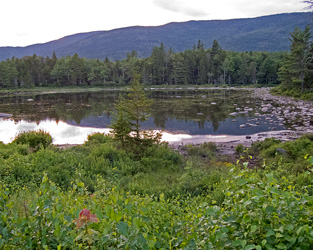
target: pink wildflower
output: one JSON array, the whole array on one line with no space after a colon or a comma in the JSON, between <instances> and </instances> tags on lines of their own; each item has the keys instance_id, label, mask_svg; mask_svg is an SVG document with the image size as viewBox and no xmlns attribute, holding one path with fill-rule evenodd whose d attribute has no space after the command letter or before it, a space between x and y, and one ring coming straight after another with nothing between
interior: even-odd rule
<instances>
[{"instance_id":1,"label":"pink wildflower","mask_svg":"<svg viewBox=\"0 0 313 250\"><path fill-rule=\"evenodd\" d=\"M79 215L79 218L78 218L73 221L76 225L76 228L80 228L87 224L89 222L93 222L98 223L99 221L95 214L91 214L90 210L89 210L85 208L83 209L82 209Z\"/></svg>"}]
</instances>

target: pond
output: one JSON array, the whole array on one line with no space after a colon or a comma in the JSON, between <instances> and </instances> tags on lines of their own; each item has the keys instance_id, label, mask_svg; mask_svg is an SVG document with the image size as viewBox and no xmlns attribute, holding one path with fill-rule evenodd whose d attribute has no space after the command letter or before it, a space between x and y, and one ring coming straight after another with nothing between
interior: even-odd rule
<instances>
[{"instance_id":1,"label":"pond","mask_svg":"<svg viewBox=\"0 0 313 250\"><path fill-rule=\"evenodd\" d=\"M292 127L293 124L289 123L281 117L272 115L272 107L279 105L271 101L267 102L253 95L253 91L241 89L190 89L151 89L147 92L149 97L153 100L151 115L148 121L142 123L142 128L147 129L162 130L164 134L163 139L169 141L186 137L199 136L244 135L276 130L282 130ZM89 133L100 132L108 133L114 111L114 104L118 97L127 92L118 90L107 90L96 92L43 94L32 95L4 96L0 97L0 113L12 114L12 116L0 118L0 140L7 144L21 131L42 129L50 133L54 139L54 144L76 144L83 143Z\"/></svg>"}]
</instances>

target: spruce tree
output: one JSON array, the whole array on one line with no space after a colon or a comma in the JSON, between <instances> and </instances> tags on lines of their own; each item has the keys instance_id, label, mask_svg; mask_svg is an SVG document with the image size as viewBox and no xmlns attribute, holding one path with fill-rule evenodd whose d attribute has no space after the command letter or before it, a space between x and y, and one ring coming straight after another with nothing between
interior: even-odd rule
<instances>
[{"instance_id":1,"label":"spruce tree","mask_svg":"<svg viewBox=\"0 0 313 250\"><path fill-rule=\"evenodd\" d=\"M160 137L160 134L149 133L141 130L141 123L148 120L149 115L152 103L148 98L145 93L143 85L140 82L140 76L136 71L133 75L132 84L130 88L130 92L124 97L121 96L115 105L116 110L113 121L111 125L113 137L121 142L124 147L127 146L131 149L136 149L136 155L142 148L139 146L144 145L150 145L154 142L158 141Z\"/></svg>"},{"instance_id":2,"label":"spruce tree","mask_svg":"<svg viewBox=\"0 0 313 250\"><path fill-rule=\"evenodd\" d=\"M115 105L116 112L115 113L110 128L112 128L112 133L114 138L121 142L122 146L124 147L130 136L131 129L131 125L128 112L126 99L122 96L120 94L120 96Z\"/></svg>"},{"instance_id":3,"label":"spruce tree","mask_svg":"<svg viewBox=\"0 0 313 250\"><path fill-rule=\"evenodd\" d=\"M312 54L311 47L312 45L310 41L311 35L311 28L308 24L303 32L297 27L291 35L290 42L291 40L290 52L285 58L284 62L282 66L279 71L279 75L280 79L285 86L301 89L301 93L304 91L305 83L305 78L311 73L310 70L312 63Z\"/></svg>"}]
</instances>

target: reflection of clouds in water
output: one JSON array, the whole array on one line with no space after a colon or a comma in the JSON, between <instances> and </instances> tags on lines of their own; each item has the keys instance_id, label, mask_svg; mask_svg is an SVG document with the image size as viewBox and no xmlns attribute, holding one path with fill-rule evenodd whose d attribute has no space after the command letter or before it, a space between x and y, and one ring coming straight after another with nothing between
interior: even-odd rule
<instances>
[{"instance_id":1,"label":"reflection of clouds in water","mask_svg":"<svg viewBox=\"0 0 313 250\"><path fill-rule=\"evenodd\" d=\"M107 133L109 132L109 129L105 129L80 127L73 126L60 121L57 123L54 121L44 121L39 123L38 125L35 123L23 121L16 123L10 119L0 119L0 141L6 143L10 143L18 133L28 130L43 130L50 133L53 139L53 144L82 144L86 140L88 135L96 132Z\"/></svg>"},{"instance_id":2,"label":"reflection of clouds in water","mask_svg":"<svg viewBox=\"0 0 313 250\"><path fill-rule=\"evenodd\" d=\"M25 121L21 121L17 123L16 126L18 131L24 131L35 130L37 126L37 124L33 122L34 123L30 123Z\"/></svg>"},{"instance_id":3,"label":"reflection of clouds in water","mask_svg":"<svg viewBox=\"0 0 313 250\"><path fill-rule=\"evenodd\" d=\"M17 125L13 120L9 119L0 119L0 141L2 141L4 143L8 143L12 141L16 135L17 133L16 127Z\"/></svg>"},{"instance_id":4,"label":"reflection of clouds in water","mask_svg":"<svg viewBox=\"0 0 313 250\"><path fill-rule=\"evenodd\" d=\"M53 144L81 144L85 142L83 141L86 141L88 135L96 132L107 133L109 132L109 129L90 128L88 127L81 127L70 125L64 122L60 121L57 123L54 121L44 121L39 124L38 129L42 129L50 133L53 139Z\"/></svg>"},{"instance_id":5,"label":"reflection of clouds in water","mask_svg":"<svg viewBox=\"0 0 313 250\"><path fill-rule=\"evenodd\" d=\"M187 139L192 138L192 136L187 134L171 134L166 132L162 132L162 136L161 140L164 141L171 143L172 142L179 142L183 140L183 139Z\"/></svg>"},{"instance_id":6,"label":"reflection of clouds in water","mask_svg":"<svg viewBox=\"0 0 313 250\"><path fill-rule=\"evenodd\" d=\"M6 143L10 143L18 133L28 130L43 130L50 133L53 139L53 144L81 144L85 142L88 135L96 132L105 133L109 133L110 129L106 128L100 128L80 127L68 124L64 122L60 121L59 122L48 120L40 122L38 125L35 123L23 121L16 123L10 119L0 119L0 141ZM166 141L170 143L178 143L187 140L192 140L193 136L186 134L171 134L163 131L162 136L162 141Z\"/></svg>"},{"instance_id":7,"label":"reflection of clouds in water","mask_svg":"<svg viewBox=\"0 0 313 250\"><path fill-rule=\"evenodd\" d=\"M78 135L79 133L79 129L76 127L70 127L68 128L63 131L62 131L61 135L64 137L73 137Z\"/></svg>"}]
</instances>

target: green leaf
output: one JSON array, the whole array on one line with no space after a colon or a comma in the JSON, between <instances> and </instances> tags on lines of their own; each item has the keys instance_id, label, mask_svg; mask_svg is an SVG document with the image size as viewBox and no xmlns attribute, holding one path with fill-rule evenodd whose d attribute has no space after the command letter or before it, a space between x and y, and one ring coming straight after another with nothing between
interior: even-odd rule
<instances>
[{"instance_id":1,"label":"green leaf","mask_svg":"<svg viewBox=\"0 0 313 250\"><path fill-rule=\"evenodd\" d=\"M269 230L266 235L266 237L269 237L275 235L275 232L273 230Z\"/></svg>"},{"instance_id":2,"label":"green leaf","mask_svg":"<svg viewBox=\"0 0 313 250\"><path fill-rule=\"evenodd\" d=\"M303 228L302 226L300 227L299 227L296 233L297 235L301 235L300 234Z\"/></svg>"},{"instance_id":3,"label":"green leaf","mask_svg":"<svg viewBox=\"0 0 313 250\"><path fill-rule=\"evenodd\" d=\"M235 240L232 245L234 247L242 246L242 240L238 240L240 239L236 240Z\"/></svg>"},{"instance_id":4,"label":"green leaf","mask_svg":"<svg viewBox=\"0 0 313 250\"><path fill-rule=\"evenodd\" d=\"M256 245L252 244L250 245L248 245L243 249L247 250L251 250L256 248Z\"/></svg>"},{"instance_id":5,"label":"green leaf","mask_svg":"<svg viewBox=\"0 0 313 250\"><path fill-rule=\"evenodd\" d=\"M136 227L139 228L140 228L140 218L136 218L138 217L134 218L133 217L133 222Z\"/></svg>"},{"instance_id":6,"label":"green leaf","mask_svg":"<svg viewBox=\"0 0 313 250\"><path fill-rule=\"evenodd\" d=\"M308 160L307 158L307 160L311 165L313 165L313 157L311 155Z\"/></svg>"},{"instance_id":7,"label":"green leaf","mask_svg":"<svg viewBox=\"0 0 313 250\"><path fill-rule=\"evenodd\" d=\"M226 217L225 220L227 222L236 222L236 217L233 215Z\"/></svg>"},{"instance_id":8,"label":"green leaf","mask_svg":"<svg viewBox=\"0 0 313 250\"><path fill-rule=\"evenodd\" d=\"M85 231L81 231L79 235L73 240L76 241L77 241L81 240L85 233Z\"/></svg>"},{"instance_id":9,"label":"green leaf","mask_svg":"<svg viewBox=\"0 0 313 250\"><path fill-rule=\"evenodd\" d=\"M294 229L294 226L292 224L288 224L286 227L286 228L290 234Z\"/></svg>"},{"instance_id":10,"label":"green leaf","mask_svg":"<svg viewBox=\"0 0 313 250\"><path fill-rule=\"evenodd\" d=\"M112 217L111 216L111 209L112 209L111 205L108 205L104 207L104 209L108 218Z\"/></svg>"},{"instance_id":11,"label":"green leaf","mask_svg":"<svg viewBox=\"0 0 313 250\"><path fill-rule=\"evenodd\" d=\"M239 186L243 186L248 183L245 179L240 179L238 183Z\"/></svg>"},{"instance_id":12,"label":"green leaf","mask_svg":"<svg viewBox=\"0 0 313 250\"><path fill-rule=\"evenodd\" d=\"M266 174L266 177L270 180L268 181L272 181L274 177L273 173L268 173L270 174Z\"/></svg>"},{"instance_id":13,"label":"green leaf","mask_svg":"<svg viewBox=\"0 0 313 250\"><path fill-rule=\"evenodd\" d=\"M123 217L123 215L120 211L116 211L115 214L115 220L116 222L120 221Z\"/></svg>"},{"instance_id":14,"label":"green leaf","mask_svg":"<svg viewBox=\"0 0 313 250\"><path fill-rule=\"evenodd\" d=\"M274 207L272 206L267 206L265 210L265 211L267 214L271 214L275 212L276 211Z\"/></svg>"},{"instance_id":15,"label":"green leaf","mask_svg":"<svg viewBox=\"0 0 313 250\"><path fill-rule=\"evenodd\" d=\"M206 210L205 215L213 216L215 213L214 209L215 208L211 207L207 209Z\"/></svg>"},{"instance_id":16,"label":"green leaf","mask_svg":"<svg viewBox=\"0 0 313 250\"><path fill-rule=\"evenodd\" d=\"M285 244L281 243L280 243L274 247L278 248L276 249L287 249L287 246Z\"/></svg>"},{"instance_id":17,"label":"green leaf","mask_svg":"<svg viewBox=\"0 0 313 250\"><path fill-rule=\"evenodd\" d=\"M126 222L122 221L117 224L117 228L121 234L127 237L128 237L128 224Z\"/></svg>"},{"instance_id":18,"label":"green leaf","mask_svg":"<svg viewBox=\"0 0 313 250\"><path fill-rule=\"evenodd\" d=\"M292 244L294 244L296 242L297 238L298 237L293 236L293 237L289 235L286 235L284 238Z\"/></svg>"},{"instance_id":19,"label":"green leaf","mask_svg":"<svg viewBox=\"0 0 313 250\"><path fill-rule=\"evenodd\" d=\"M241 246L244 247L246 246L247 242L246 240L243 240Z\"/></svg>"},{"instance_id":20,"label":"green leaf","mask_svg":"<svg viewBox=\"0 0 313 250\"><path fill-rule=\"evenodd\" d=\"M83 182L79 182L77 183L78 187L83 188L84 188L84 183Z\"/></svg>"},{"instance_id":21,"label":"green leaf","mask_svg":"<svg viewBox=\"0 0 313 250\"><path fill-rule=\"evenodd\" d=\"M62 210L63 206L61 204L57 204L56 206L56 210L59 214Z\"/></svg>"},{"instance_id":22,"label":"green leaf","mask_svg":"<svg viewBox=\"0 0 313 250\"><path fill-rule=\"evenodd\" d=\"M247 214L245 215L244 216L242 222L245 223L249 223L251 221L251 217Z\"/></svg>"},{"instance_id":23,"label":"green leaf","mask_svg":"<svg viewBox=\"0 0 313 250\"><path fill-rule=\"evenodd\" d=\"M259 189L255 189L254 192L258 197L264 196L263 195L263 191Z\"/></svg>"},{"instance_id":24,"label":"green leaf","mask_svg":"<svg viewBox=\"0 0 313 250\"><path fill-rule=\"evenodd\" d=\"M251 231L252 233L256 231L258 227L257 225L252 225L251 227Z\"/></svg>"},{"instance_id":25,"label":"green leaf","mask_svg":"<svg viewBox=\"0 0 313 250\"><path fill-rule=\"evenodd\" d=\"M267 242L267 240L263 240L262 242L262 246L265 246Z\"/></svg>"}]
</instances>

